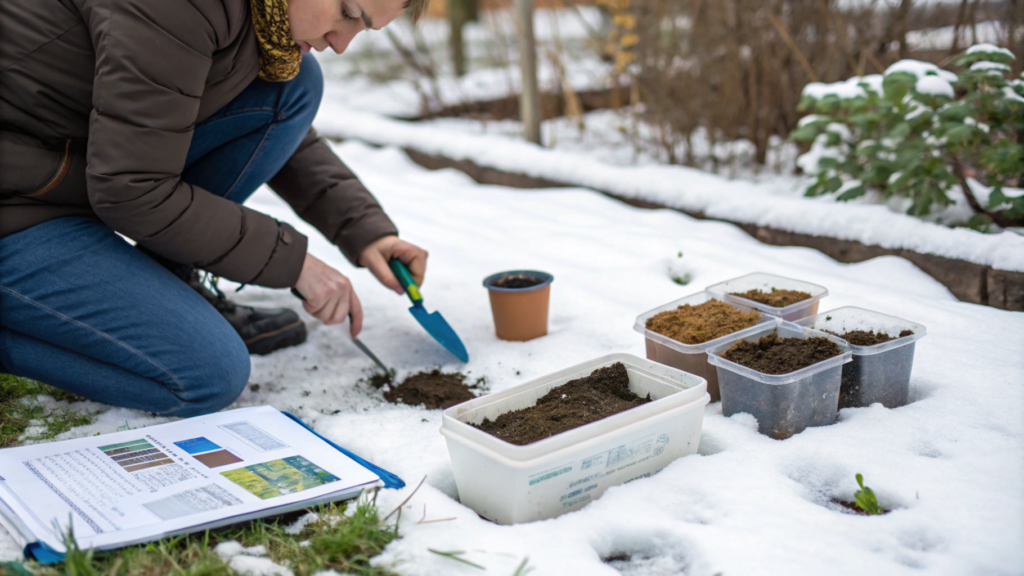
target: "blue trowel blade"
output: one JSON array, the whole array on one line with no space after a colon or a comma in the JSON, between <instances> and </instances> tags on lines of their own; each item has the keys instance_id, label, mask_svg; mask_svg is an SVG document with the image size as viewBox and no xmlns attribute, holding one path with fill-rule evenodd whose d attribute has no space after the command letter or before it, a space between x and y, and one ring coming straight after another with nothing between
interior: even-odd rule
<instances>
[{"instance_id":1,"label":"blue trowel blade","mask_svg":"<svg viewBox=\"0 0 1024 576\"><path fill-rule=\"evenodd\" d=\"M425 330L438 342L463 362L469 362L468 353L460 339L439 312L428 313L422 306L414 306L409 309L412 314Z\"/></svg>"}]
</instances>

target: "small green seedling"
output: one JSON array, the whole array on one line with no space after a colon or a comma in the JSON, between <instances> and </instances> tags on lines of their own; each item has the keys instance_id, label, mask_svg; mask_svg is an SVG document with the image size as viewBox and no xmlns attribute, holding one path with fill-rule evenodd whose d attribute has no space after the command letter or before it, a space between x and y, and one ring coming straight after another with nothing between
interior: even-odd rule
<instances>
[{"instance_id":1,"label":"small green seedling","mask_svg":"<svg viewBox=\"0 0 1024 576\"><path fill-rule=\"evenodd\" d=\"M826 321L831 321L832 317L829 315L827 316L826 317Z\"/></svg>"},{"instance_id":2,"label":"small green seedling","mask_svg":"<svg viewBox=\"0 0 1024 576\"><path fill-rule=\"evenodd\" d=\"M672 281L677 284L685 286L685 285L689 284L692 279L691 274L685 273L681 275L675 274L677 275L672 275Z\"/></svg>"},{"instance_id":3,"label":"small green seedling","mask_svg":"<svg viewBox=\"0 0 1024 576\"><path fill-rule=\"evenodd\" d=\"M854 495L856 505L868 515L877 515L882 514L886 511L878 504L875 494L869 487L865 487L863 483L863 476L858 472L855 477L860 488Z\"/></svg>"}]
</instances>

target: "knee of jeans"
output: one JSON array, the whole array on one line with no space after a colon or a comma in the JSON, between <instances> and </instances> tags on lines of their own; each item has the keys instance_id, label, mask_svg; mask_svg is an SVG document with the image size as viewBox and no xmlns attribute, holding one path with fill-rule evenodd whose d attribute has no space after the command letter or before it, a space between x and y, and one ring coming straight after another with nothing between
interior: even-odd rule
<instances>
[{"instance_id":1,"label":"knee of jeans","mask_svg":"<svg viewBox=\"0 0 1024 576\"><path fill-rule=\"evenodd\" d=\"M193 416L215 412L229 406L237 399L247 386L251 368L249 353L240 338L218 352L215 360L207 360L194 376L202 384L193 390L193 395L185 399L185 404L179 412L178 416Z\"/></svg>"},{"instance_id":2,"label":"knee of jeans","mask_svg":"<svg viewBox=\"0 0 1024 576\"><path fill-rule=\"evenodd\" d=\"M282 84L282 112L287 119L295 116L308 117L311 124L322 98L324 82L320 65L312 54L306 52L302 59L298 76Z\"/></svg>"}]
</instances>

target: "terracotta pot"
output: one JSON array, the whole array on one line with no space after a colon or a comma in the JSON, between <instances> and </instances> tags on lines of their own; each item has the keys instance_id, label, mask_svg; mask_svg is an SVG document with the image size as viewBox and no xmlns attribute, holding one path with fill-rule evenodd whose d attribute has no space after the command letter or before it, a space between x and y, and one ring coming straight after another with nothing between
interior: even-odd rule
<instances>
[{"instance_id":1,"label":"terracotta pot","mask_svg":"<svg viewBox=\"0 0 1024 576\"><path fill-rule=\"evenodd\" d=\"M510 341L527 341L547 334L550 287L554 277L550 274L531 270L515 270L494 274L484 280L484 286L488 289L497 338ZM536 285L520 288L500 286L509 277L540 280Z\"/></svg>"}]
</instances>

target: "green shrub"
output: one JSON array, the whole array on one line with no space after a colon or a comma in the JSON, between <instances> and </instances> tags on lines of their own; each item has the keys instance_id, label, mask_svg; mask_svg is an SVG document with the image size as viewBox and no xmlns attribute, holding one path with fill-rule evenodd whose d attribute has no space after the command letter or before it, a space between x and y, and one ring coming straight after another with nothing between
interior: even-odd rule
<instances>
[{"instance_id":1,"label":"green shrub","mask_svg":"<svg viewBox=\"0 0 1024 576\"><path fill-rule=\"evenodd\" d=\"M1007 80L1013 53L986 43L970 47L954 64L964 68L958 75L924 62L904 60L891 65L883 75L864 76L832 84L812 83L805 88L799 109L811 112L790 135L793 140L812 143L810 151L800 158L799 165L816 179L804 190L807 196L834 194L837 200L851 200L874 190L886 197L905 197L911 201L907 213L923 217L954 202L949 193L955 189L962 192L975 214L968 224L982 229L993 223L1003 227L1024 225L1024 123L1024 79ZM982 185L970 185L973 178Z\"/></svg>"}]
</instances>

